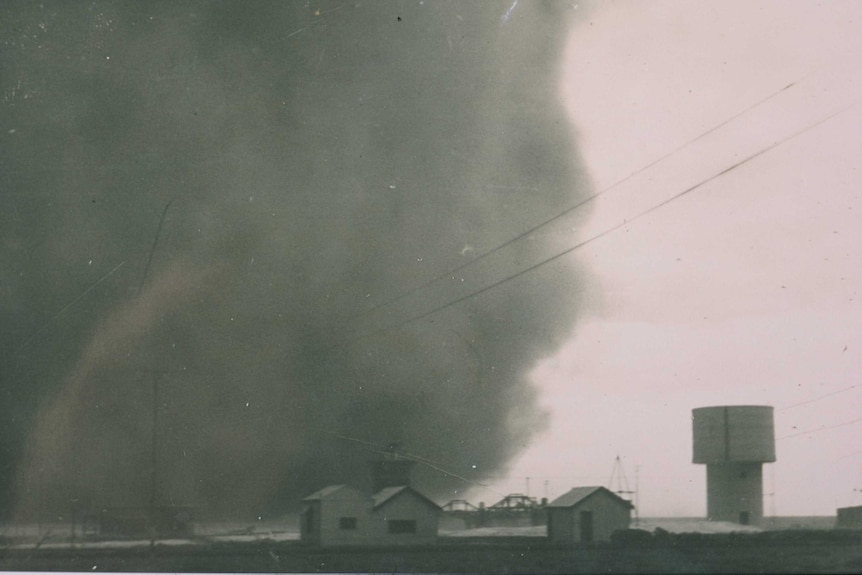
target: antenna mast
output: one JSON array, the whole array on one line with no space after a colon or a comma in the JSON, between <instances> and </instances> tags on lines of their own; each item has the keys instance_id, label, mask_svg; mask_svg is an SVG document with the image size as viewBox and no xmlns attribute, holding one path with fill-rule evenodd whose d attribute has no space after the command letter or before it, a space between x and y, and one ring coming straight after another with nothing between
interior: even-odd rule
<instances>
[{"instance_id":1,"label":"antenna mast","mask_svg":"<svg viewBox=\"0 0 862 575\"><path fill-rule=\"evenodd\" d=\"M611 476L608 482L608 489L627 500L631 501L633 495L634 499L633 503L635 515L635 524L638 524L639 518L637 504L637 467L636 470L636 487L634 491L630 489L622 462L620 456L617 454L612 471Z\"/></svg>"}]
</instances>

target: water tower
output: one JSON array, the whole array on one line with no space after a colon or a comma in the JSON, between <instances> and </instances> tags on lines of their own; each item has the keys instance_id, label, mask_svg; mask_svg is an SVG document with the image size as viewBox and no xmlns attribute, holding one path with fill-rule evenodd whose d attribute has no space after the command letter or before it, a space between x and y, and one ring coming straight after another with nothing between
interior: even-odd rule
<instances>
[{"instance_id":1,"label":"water tower","mask_svg":"<svg viewBox=\"0 0 862 575\"><path fill-rule=\"evenodd\" d=\"M713 406L693 409L693 463L707 465L707 515L708 519L758 525L763 517L763 489L762 464L776 461L775 450L773 411L772 406Z\"/></svg>"},{"instance_id":2,"label":"water tower","mask_svg":"<svg viewBox=\"0 0 862 575\"><path fill-rule=\"evenodd\" d=\"M399 444L393 443L382 453L382 457L376 460L370 462L372 482L372 490L375 493L387 487L394 487L398 486L411 485L411 472L416 462L401 455Z\"/></svg>"}]
</instances>

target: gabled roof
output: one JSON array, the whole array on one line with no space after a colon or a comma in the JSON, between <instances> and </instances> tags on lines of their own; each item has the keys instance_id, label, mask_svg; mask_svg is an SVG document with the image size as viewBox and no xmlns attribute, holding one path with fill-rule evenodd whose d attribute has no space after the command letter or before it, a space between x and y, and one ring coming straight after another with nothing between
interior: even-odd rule
<instances>
[{"instance_id":1,"label":"gabled roof","mask_svg":"<svg viewBox=\"0 0 862 575\"><path fill-rule=\"evenodd\" d=\"M396 486L384 488L372 496L373 502L373 507L376 508L391 499L396 495L408 487L404 485L402 486Z\"/></svg>"},{"instance_id":2,"label":"gabled roof","mask_svg":"<svg viewBox=\"0 0 862 575\"><path fill-rule=\"evenodd\" d=\"M600 486L587 486L583 487L576 487L548 504L548 507L571 507L580 503L598 492L605 492L622 503L630 507L633 507L632 503L607 489Z\"/></svg>"},{"instance_id":3,"label":"gabled roof","mask_svg":"<svg viewBox=\"0 0 862 575\"><path fill-rule=\"evenodd\" d=\"M343 483L338 485L333 485L325 487L319 490L304 498L303 501L307 501L320 500L324 499L334 494L341 489L347 487Z\"/></svg>"},{"instance_id":4,"label":"gabled roof","mask_svg":"<svg viewBox=\"0 0 862 575\"><path fill-rule=\"evenodd\" d=\"M432 506L436 510L440 510L440 506L417 491L406 485L383 488L378 492L372 496L373 504L373 509L376 510L395 498L402 493L409 492L427 504Z\"/></svg>"}]
</instances>

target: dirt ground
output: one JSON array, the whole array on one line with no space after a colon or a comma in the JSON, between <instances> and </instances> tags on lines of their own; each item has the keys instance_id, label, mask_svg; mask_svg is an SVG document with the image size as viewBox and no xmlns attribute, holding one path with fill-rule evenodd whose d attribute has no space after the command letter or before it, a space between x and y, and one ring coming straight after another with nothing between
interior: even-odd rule
<instances>
[{"instance_id":1,"label":"dirt ground","mask_svg":"<svg viewBox=\"0 0 862 575\"><path fill-rule=\"evenodd\" d=\"M252 543L226 543L189 547L158 546L154 549L5 549L0 557L0 570L18 570L200 572L336 572L564 573L862 573L862 532L797 532L782 534L662 534L658 536L645 532L607 544L577 547L555 547L542 538L518 537L506 538L442 539L438 546L417 548L353 548L323 550L305 546L295 541L260 541Z\"/></svg>"}]
</instances>

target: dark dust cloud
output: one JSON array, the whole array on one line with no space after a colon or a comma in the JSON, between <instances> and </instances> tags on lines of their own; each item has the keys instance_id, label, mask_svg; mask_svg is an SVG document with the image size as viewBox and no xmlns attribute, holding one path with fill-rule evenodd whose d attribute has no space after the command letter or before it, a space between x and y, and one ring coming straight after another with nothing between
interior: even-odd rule
<instances>
[{"instance_id":1,"label":"dark dust cloud","mask_svg":"<svg viewBox=\"0 0 862 575\"><path fill-rule=\"evenodd\" d=\"M149 502L154 388L158 382L157 503L195 506L205 516L272 516L295 508L301 497L328 483L365 481L368 445L396 443L456 474L476 480L504 472L506 463L547 424L526 374L572 331L584 283L572 260L548 266L414 322L405 321L507 276L553 253L561 238L540 233L389 306L376 307L481 254L588 194L558 99L558 68L571 7L561 2L426 2L5 2L0 9L2 112L0 116L0 323L2 410L0 487L6 512L30 517ZM469 485L423 465L416 472L416 484L442 500Z\"/></svg>"}]
</instances>

